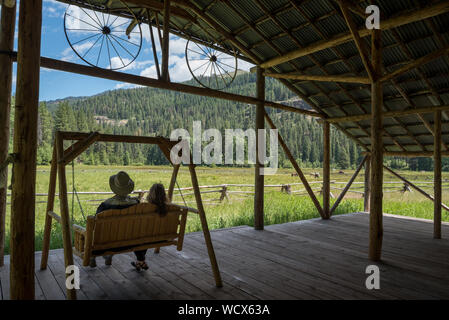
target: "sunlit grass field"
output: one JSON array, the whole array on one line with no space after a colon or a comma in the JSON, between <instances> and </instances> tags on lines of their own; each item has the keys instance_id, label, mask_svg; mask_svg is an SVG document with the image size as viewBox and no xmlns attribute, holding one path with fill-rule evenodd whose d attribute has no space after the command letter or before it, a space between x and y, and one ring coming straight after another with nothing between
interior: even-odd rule
<instances>
[{"instance_id":1,"label":"sunlit grass field","mask_svg":"<svg viewBox=\"0 0 449 320\"><path fill-rule=\"evenodd\" d=\"M124 167L75 165L75 186L78 192L109 192L109 177L121 170L127 171L135 183L135 190L148 190L153 183L163 183L167 188L171 177L171 168L163 166L150 166ZM205 193L203 196L209 227L213 229L254 224L253 211L253 198L251 194L229 194L229 200L218 203L219 193ZM318 213L309 197L304 195L282 193L280 187L266 188L265 199L265 225L296 221L318 217ZM400 185L386 185L384 197L384 212L428 219L433 218L433 203L416 191L399 193ZM243 184L254 184L254 168L214 168L198 167L197 172L200 185ZM46 196L36 196L36 250L41 250L46 204ZM363 211L362 194L349 192L334 214L340 214ZM280 185L300 182L299 178L292 175L294 169L279 169L276 175L265 176L265 185ZM93 215L101 201L113 195L81 195L80 197L84 215ZM48 193L49 167L39 167L37 173L36 194ZM69 208L74 222L81 225L85 224L82 212L76 199L69 194ZM403 171L399 173L413 182L418 181L433 182L433 172L417 172ZM62 248L61 230L58 223L53 223L51 248ZM190 175L187 168L181 168L177 180L180 188L191 187ZM347 182L355 171L345 169L343 174L339 174L338 170L332 170L331 180L339 182ZM186 228L188 232L201 230L200 222L196 214L190 214ZM322 176L322 169L304 169L308 182L322 181L321 177L315 178L311 174L317 172ZM443 173L443 182L447 181L443 186L443 201L449 201L449 173ZM182 192L188 206L195 207L194 199L189 190ZM72 170L68 165L67 172L68 191L72 192ZM253 188L229 187L227 191L253 191ZM385 172L384 181L399 181L391 175ZM363 184L355 184L351 190L362 192ZM429 183L424 188L429 194L433 194L433 185ZM174 202L183 204L182 196L174 196ZM443 210L442 217L444 221L449 221L448 212ZM292 190L304 190L303 185L293 185ZM10 218L8 206L6 224L9 231ZM363 182L363 170L355 182ZM56 198L55 210L59 215L59 202ZM333 194L336 198L341 190L332 189ZM7 234L6 252L9 253L9 238ZM320 189L321 184L311 184L314 189ZM339 184L332 187L343 188L345 184ZM316 194L321 202L320 191L316 190ZM218 190L218 187L206 190Z\"/></svg>"}]
</instances>

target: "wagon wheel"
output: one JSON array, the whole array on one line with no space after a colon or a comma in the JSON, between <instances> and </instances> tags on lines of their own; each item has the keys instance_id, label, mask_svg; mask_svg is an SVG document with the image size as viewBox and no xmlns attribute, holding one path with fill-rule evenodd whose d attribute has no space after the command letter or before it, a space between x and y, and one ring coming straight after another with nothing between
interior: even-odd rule
<instances>
[{"instance_id":1,"label":"wagon wheel","mask_svg":"<svg viewBox=\"0 0 449 320\"><path fill-rule=\"evenodd\" d=\"M231 54L227 54L189 40L186 45L185 53L187 65L191 74L196 81L203 86L212 89L221 90L229 86L236 77L238 65L237 55L234 49Z\"/></svg>"},{"instance_id":2,"label":"wagon wheel","mask_svg":"<svg viewBox=\"0 0 449 320\"><path fill-rule=\"evenodd\" d=\"M133 11L123 2L119 1L118 6L109 8L105 6L97 7L90 5L95 11L90 9L69 5L64 16L64 29L67 40L70 46L80 59L94 67L99 67L104 69L117 70L125 68L135 61L140 52L142 45L142 32L141 27Z\"/></svg>"}]
</instances>

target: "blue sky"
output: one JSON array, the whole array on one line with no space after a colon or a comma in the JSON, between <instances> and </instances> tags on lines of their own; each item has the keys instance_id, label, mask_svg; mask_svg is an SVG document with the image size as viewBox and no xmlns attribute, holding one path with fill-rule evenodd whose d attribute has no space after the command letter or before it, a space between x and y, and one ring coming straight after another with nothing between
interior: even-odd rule
<instances>
[{"instance_id":1,"label":"blue sky","mask_svg":"<svg viewBox=\"0 0 449 320\"><path fill-rule=\"evenodd\" d=\"M119 71L155 78L156 72L150 39L150 33L147 25L142 25L142 48L136 60L128 65L127 53L122 50L129 49L130 54L136 54L131 49L137 47L129 43L126 46L125 40L114 41L115 47L111 40L110 55L113 64L105 62L109 61L105 44L100 46L102 38L93 37L79 43L76 42L86 38L93 30L86 30L85 27L94 28L95 15L91 12L81 12L78 8L71 6L68 13L75 17L69 20L65 23L72 29L72 25L79 29L83 28L86 32L76 31L70 31L69 36L82 56L87 52L85 59L89 60L95 64L95 60L101 64L107 64L111 67L127 65L127 67ZM113 81L62 72L41 68L40 85L40 101L51 100L74 96L88 96L115 89L136 87L135 86ZM85 64L71 49L64 33L64 14L69 6L54 0L44 0L42 34L41 56L53 58L76 63ZM187 66L185 55L185 49L187 41L181 38L170 35L170 73L171 81L179 82L188 80L192 78ZM201 57L194 52L202 51L194 46L191 59L192 68L197 68L196 74L211 73L219 74L214 70L205 70ZM141 34L136 32L137 27L130 36L129 41L139 43ZM247 70L252 66L246 62L239 61L238 69ZM160 48L158 44L157 32L155 32L157 51L160 59ZM16 66L14 66L14 72L13 95L15 92ZM127 23L123 28L119 27L117 32L122 31L124 36ZM102 59L96 59L95 49ZM76 17L81 17L84 22L75 24L80 20ZM17 50L17 25L15 50ZM115 24L115 27L120 25L120 19ZM121 49L118 42L125 44ZM94 44L94 49L88 50ZM121 52L115 56L114 52ZM99 20L104 19L99 15ZM95 44L95 40L100 40Z\"/></svg>"}]
</instances>

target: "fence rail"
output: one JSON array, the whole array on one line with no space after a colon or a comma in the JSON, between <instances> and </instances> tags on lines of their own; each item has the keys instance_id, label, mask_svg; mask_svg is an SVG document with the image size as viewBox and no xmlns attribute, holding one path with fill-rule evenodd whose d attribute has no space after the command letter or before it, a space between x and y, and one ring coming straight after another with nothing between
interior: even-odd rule
<instances>
[{"instance_id":1,"label":"fence rail","mask_svg":"<svg viewBox=\"0 0 449 320\"><path fill-rule=\"evenodd\" d=\"M254 194L254 191L246 190L228 190L234 188L254 188L253 184L221 184L217 185L209 185L199 186L202 194L210 194L217 193L221 196L216 199L207 199L207 202L217 201L220 204L224 199L229 200L230 195L238 195L249 196ZM263 186L268 189L278 188L280 192L293 195L302 195L307 194L305 189L292 190L292 187L304 185L301 183L290 183L286 184L271 184ZM386 181L384 184L384 193L412 192L411 188L406 183L399 181ZM364 197L364 182L354 182L348 192ZM184 191L189 191L194 189L191 187L185 187L183 188L175 189L173 196L180 200L179 197L188 197L194 195L193 191L184 193ZM86 192L77 192L78 196L95 195L103 195L107 196L115 194L109 191L88 191ZM330 189L336 191L343 191L347 182L332 180ZM322 192L323 181L313 181L309 183L312 187L313 192ZM419 181L414 183L421 188L433 188L433 181ZM136 190L131 193L142 198L148 193L148 190ZM83 202L98 203L107 199L79 199ZM449 190L449 181L442 181L443 190ZM37 193L36 197L47 197L47 193ZM242 200L247 198L233 198L233 200ZM36 201L36 203L46 203L46 201ZM74 192L68 192L70 196ZM331 197L334 197L331 191ZM6 195L10 197L11 193ZM317 188L313 186L318 185Z\"/></svg>"}]
</instances>

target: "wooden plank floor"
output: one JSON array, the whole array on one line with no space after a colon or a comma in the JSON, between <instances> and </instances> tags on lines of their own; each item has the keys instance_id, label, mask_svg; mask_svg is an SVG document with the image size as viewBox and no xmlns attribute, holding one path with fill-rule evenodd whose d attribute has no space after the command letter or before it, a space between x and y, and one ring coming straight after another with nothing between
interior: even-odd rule
<instances>
[{"instance_id":1,"label":"wooden plank floor","mask_svg":"<svg viewBox=\"0 0 449 320\"><path fill-rule=\"evenodd\" d=\"M134 256L127 254L114 256L113 266L105 266L101 258L97 259L98 268L81 267L81 288L78 292L78 299L449 299L449 224L443 224L443 235L447 239L437 240L432 239L433 226L431 222L389 215L384 216L383 262L377 264L381 270L380 290L369 290L365 289L366 266L372 264L367 258L368 238L368 215L361 213L334 217L328 222L319 219L269 226L263 231L256 231L249 227L241 227L212 231L212 237L225 287L219 289L215 287L203 238L201 232L186 235L183 252L178 252L174 248L163 248L160 254L147 253L150 270L138 273L129 265ZM63 251L59 249L51 251L48 270L42 271L36 268L36 299L65 299ZM6 257L6 266L0 269L1 299L9 299L9 257ZM35 265L39 267L40 255L37 251ZM75 261L80 266L80 259Z\"/></svg>"}]
</instances>

